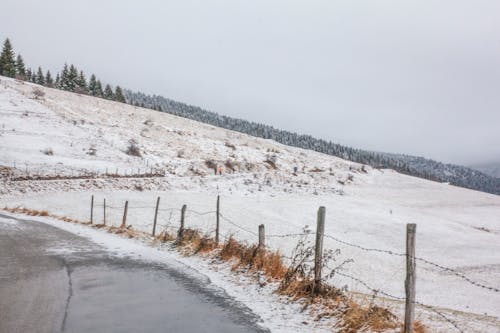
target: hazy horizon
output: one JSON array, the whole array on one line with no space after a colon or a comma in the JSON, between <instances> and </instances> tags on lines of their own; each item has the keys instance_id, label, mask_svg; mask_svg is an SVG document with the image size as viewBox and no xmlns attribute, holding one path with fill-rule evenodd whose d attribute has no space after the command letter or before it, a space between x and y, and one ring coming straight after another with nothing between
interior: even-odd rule
<instances>
[{"instance_id":1,"label":"hazy horizon","mask_svg":"<svg viewBox=\"0 0 500 333\"><path fill-rule=\"evenodd\" d=\"M155 94L204 108L218 113L271 125L278 128L303 133L360 149L416 155L457 164L472 165L496 162L500 157L500 2L491 0L474 2L446 0L441 2L384 0L376 3L368 1L314 1L305 3L294 1L165 1L136 2L111 0L104 3L93 0L77 3L58 0L42 2L31 0L18 1L4 0L0 17L0 39L10 38L16 51L21 53L29 66L59 71L65 62L72 63L89 74L94 73L105 82L150 94Z\"/></svg>"}]
</instances>

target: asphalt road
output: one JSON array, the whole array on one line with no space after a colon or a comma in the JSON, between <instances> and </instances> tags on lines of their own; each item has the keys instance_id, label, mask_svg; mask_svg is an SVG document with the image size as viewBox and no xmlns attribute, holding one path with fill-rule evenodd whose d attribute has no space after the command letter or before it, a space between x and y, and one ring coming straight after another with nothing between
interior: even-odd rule
<instances>
[{"instance_id":1,"label":"asphalt road","mask_svg":"<svg viewBox=\"0 0 500 333\"><path fill-rule=\"evenodd\" d=\"M0 333L89 332L232 332L268 332L257 327L258 318L247 308L234 301L222 292L204 286L196 279L166 265L115 256L89 240L43 223L16 219L0 214Z\"/></svg>"}]
</instances>

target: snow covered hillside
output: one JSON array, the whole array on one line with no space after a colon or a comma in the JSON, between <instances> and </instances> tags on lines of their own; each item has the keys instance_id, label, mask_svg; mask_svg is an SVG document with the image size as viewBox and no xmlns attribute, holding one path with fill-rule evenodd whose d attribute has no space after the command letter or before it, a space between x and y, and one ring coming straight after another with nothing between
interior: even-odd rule
<instances>
[{"instance_id":1,"label":"snow covered hillside","mask_svg":"<svg viewBox=\"0 0 500 333\"><path fill-rule=\"evenodd\" d=\"M331 282L338 286L347 285L350 290L369 295L372 288L401 298L404 294L405 258L366 249L381 249L404 254L406 223L417 223L417 256L453 269L448 271L421 261L417 262L417 300L440 310L465 332L500 332L500 285L500 196L483 193L403 175L390 170L379 170L323 154L287 146L163 113L119 103L48 88L0 77L0 205L13 207L18 205L85 220L89 220L89 203L91 194L99 204L105 197L109 206L108 222L120 225L124 200L130 201L129 222L137 229L150 230L156 197L160 195L165 211L160 211L160 228L177 226L178 210L166 211L186 204L191 211L187 217L187 224L208 231L213 230L214 215L196 215L196 212L214 211L216 194L221 195L221 209L225 218L221 222L222 233L255 243L258 224L266 224L267 245L289 256L298 239L277 236L300 233L304 225L314 229L317 208L321 205L327 209L325 249L341 249L337 260L354 259L343 269L345 276L335 276ZM422 319L438 332L458 331L450 323L431 311L420 308ZM130 140L137 142L142 158L127 154ZM402 303L379 294L399 314ZM33 88L46 92L43 97L35 98ZM215 175L214 167L222 167L222 175ZM100 208L96 208L97 219L102 218Z\"/></svg>"}]
</instances>

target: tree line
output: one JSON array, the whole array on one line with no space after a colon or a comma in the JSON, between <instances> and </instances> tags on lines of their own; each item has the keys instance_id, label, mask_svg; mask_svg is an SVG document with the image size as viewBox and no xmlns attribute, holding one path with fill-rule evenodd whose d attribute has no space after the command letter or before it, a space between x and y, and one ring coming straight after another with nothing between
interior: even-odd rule
<instances>
[{"instance_id":1,"label":"tree line","mask_svg":"<svg viewBox=\"0 0 500 333\"><path fill-rule=\"evenodd\" d=\"M107 99L124 103L127 103L120 85L113 89L110 84L103 85L99 79L93 73L88 81L82 70L78 70L76 66L64 64L63 69L54 77L49 69L45 72L40 65L37 70L33 70L25 65L22 55L20 53L16 56L11 43L8 37L4 42L2 51L0 57L0 75L14 78L34 83L48 87Z\"/></svg>"}]
</instances>

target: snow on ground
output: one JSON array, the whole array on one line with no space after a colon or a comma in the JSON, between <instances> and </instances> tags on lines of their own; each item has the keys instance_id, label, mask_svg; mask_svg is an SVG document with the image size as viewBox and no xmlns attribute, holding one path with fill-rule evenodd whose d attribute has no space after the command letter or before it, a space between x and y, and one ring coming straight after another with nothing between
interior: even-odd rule
<instances>
[{"instance_id":1,"label":"snow on ground","mask_svg":"<svg viewBox=\"0 0 500 333\"><path fill-rule=\"evenodd\" d=\"M124 201L129 200L128 224L145 231L151 231L156 197L161 197L158 229L174 230L179 224L179 209L185 203L188 208L186 224L210 232L214 231L216 194L221 194L221 230L224 237L231 235L252 243L257 241L255 234L260 223L266 225L267 245L289 257L298 237L271 237L299 233L306 224L314 231L317 208L321 205L327 209L326 234L352 244L404 253L406 223L417 223L417 256L450 268L483 285L500 289L500 196L483 193L402 175L390 170L377 170L330 156L286 146L162 113L99 99L48 89L43 100L32 100L33 85L0 78L0 162L17 176L36 173L66 175L119 169L119 173L132 172L153 167L166 170L166 177L115 179L11 181L5 176L0 193L0 205L12 207L18 205L85 220L89 220L90 196L95 195L95 220L102 222L102 200L107 199L107 223L121 224ZM500 332L500 293L475 286L451 273L418 261L417 266L417 300L445 311L466 332ZM405 258L356 248L326 237L325 248L342 250L336 261L354 259L342 272L366 282L370 287L398 297L404 296ZM347 285L349 290L371 294L362 283L337 275L330 282L338 286ZM453 332L455 328L433 314L419 311L437 331ZM234 166L234 174L225 168L222 176L216 175L205 163L210 160ZM144 158L132 157L124 153L131 138L138 140ZM195 266L204 265L196 259L185 259ZM395 311L401 314L401 302L394 302ZM276 159L277 170L264 161ZM50 156L42 152L49 148L55 153ZM88 154L91 147L96 147L96 155ZM295 166L300 170L297 174L292 174Z\"/></svg>"}]
</instances>

